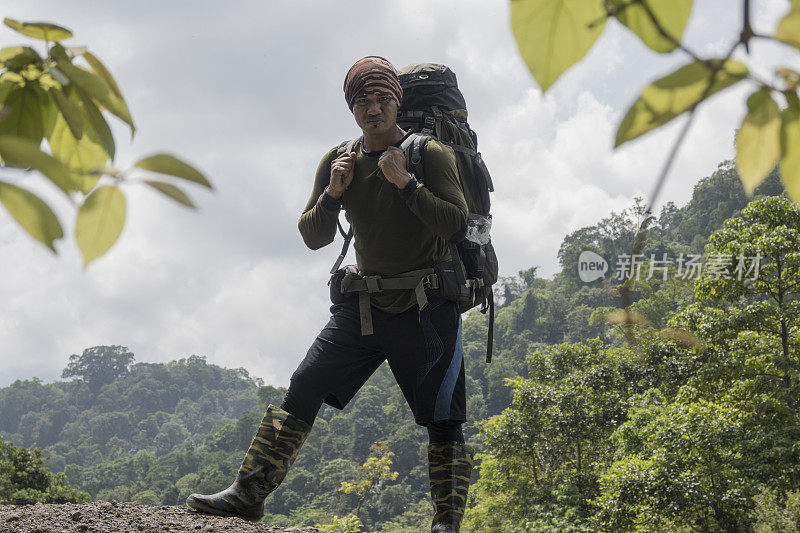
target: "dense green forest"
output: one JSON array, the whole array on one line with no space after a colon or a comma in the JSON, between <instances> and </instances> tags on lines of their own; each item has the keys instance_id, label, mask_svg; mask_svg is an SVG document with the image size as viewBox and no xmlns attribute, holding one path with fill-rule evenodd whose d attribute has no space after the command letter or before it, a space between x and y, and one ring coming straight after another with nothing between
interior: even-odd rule
<instances>
[{"instance_id":1,"label":"dense green forest","mask_svg":"<svg viewBox=\"0 0 800 533\"><path fill-rule=\"evenodd\" d=\"M467 374L468 418L464 437L480 451L464 529L472 531L532 532L597 531L797 531L800 526L800 453L798 330L800 323L800 209L784 197L779 177L774 173L747 199L731 162L697 183L690 201L683 207L667 204L650 227L644 258L698 254L732 257L761 255L759 277L754 281L712 275L711 269L695 280L668 267L665 274L644 264L634 290L632 335L625 336L618 318L620 281L612 275L589 283L580 280L576 266L579 252L590 249L607 259L613 270L616 259L630 252L644 208L639 198L632 207L565 236L558 254L562 270L551 279L540 278L535 267L500 281L493 363L485 365L486 316L473 311L464 321L463 336ZM0 472L15 468L8 458L39 447L53 472L51 501L86 497L179 505L190 492L214 492L229 485L268 402L278 404L286 390L266 385L245 371L220 368L195 355L164 364L141 363L122 346L93 347L73 356L62 377L73 380L45 384L34 378L0 389L0 450ZM386 364L381 367L343 412L324 406L285 483L268 500L265 521L279 525L314 525L354 511L359 495L338 490L343 482L354 481L378 440L389 450L396 479L380 482L362 505L360 517L366 531L418 532L428 530L432 511L428 492L426 432L415 424ZM12 501L13 487L0 481L0 501Z\"/></svg>"}]
</instances>

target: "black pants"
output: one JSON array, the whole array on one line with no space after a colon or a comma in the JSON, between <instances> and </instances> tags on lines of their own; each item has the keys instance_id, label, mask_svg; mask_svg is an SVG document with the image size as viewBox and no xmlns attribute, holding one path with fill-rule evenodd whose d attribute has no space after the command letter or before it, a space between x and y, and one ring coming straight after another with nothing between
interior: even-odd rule
<instances>
[{"instance_id":1,"label":"black pants","mask_svg":"<svg viewBox=\"0 0 800 533\"><path fill-rule=\"evenodd\" d=\"M450 440L463 442L461 423L466 421L465 379L461 338L461 318L455 303L441 298L430 298L428 306L420 312L416 305L402 313L387 313L372 307L373 335L362 336L357 297L330 306L332 317L317 337L291 378L290 385L281 408L311 424L323 402L342 410L384 360L388 359L389 366L418 424L428 428L432 443Z\"/></svg>"}]
</instances>

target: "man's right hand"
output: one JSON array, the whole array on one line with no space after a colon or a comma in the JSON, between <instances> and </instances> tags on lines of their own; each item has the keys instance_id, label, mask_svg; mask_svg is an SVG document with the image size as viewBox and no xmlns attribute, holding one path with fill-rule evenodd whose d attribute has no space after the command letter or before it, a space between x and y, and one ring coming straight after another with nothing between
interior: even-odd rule
<instances>
[{"instance_id":1,"label":"man's right hand","mask_svg":"<svg viewBox=\"0 0 800 533\"><path fill-rule=\"evenodd\" d=\"M332 162L331 169L330 183L326 188L326 193L335 199L341 198L342 194L352 181L354 174L354 165L356 154L354 151L349 153L345 153L339 156Z\"/></svg>"}]
</instances>

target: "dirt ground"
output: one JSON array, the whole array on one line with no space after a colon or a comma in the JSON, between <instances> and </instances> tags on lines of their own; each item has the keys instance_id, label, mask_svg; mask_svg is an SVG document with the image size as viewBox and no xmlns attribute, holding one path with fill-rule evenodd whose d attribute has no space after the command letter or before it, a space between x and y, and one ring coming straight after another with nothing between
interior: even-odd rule
<instances>
[{"instance_id":1,"label":"dirt ground","mask_svg":"<svg viewBox=\"0 0 800 533\"><path fill-rule=\"evenodd\" d=\"M260 523L256 524L239 519L212 516L193 512L186 507L174 506L151 506L132 503L102 502L93 502L84 504L38 504L26 506L0 505L0 532L56 533L91 532L97 533L138 532L154 533L177 532L211 532L318 533L323 531L315 528L284 528Z\"/></svg>"}]
</instances>

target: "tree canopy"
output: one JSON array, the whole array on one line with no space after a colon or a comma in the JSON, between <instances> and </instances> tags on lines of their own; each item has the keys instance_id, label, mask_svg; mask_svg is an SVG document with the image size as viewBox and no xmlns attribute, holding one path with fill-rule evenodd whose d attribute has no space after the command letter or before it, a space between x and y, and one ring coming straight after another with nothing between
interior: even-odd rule
<instances>
[{"instance_id":1,"label":"tree canopy","mask_svg":"<svg viewBox=\"0 0 800 533\"><path fill-rule=\"evenodd\" d=\"M62 372L62 378L77 377L86 383L93 392L98 392L102 386L111 383L116 379L128 374L130 366L136 357L124 346L95 346L84 350L81 355L74 354L70 356L68 365Z\"/></svg>"}]
</instances>

